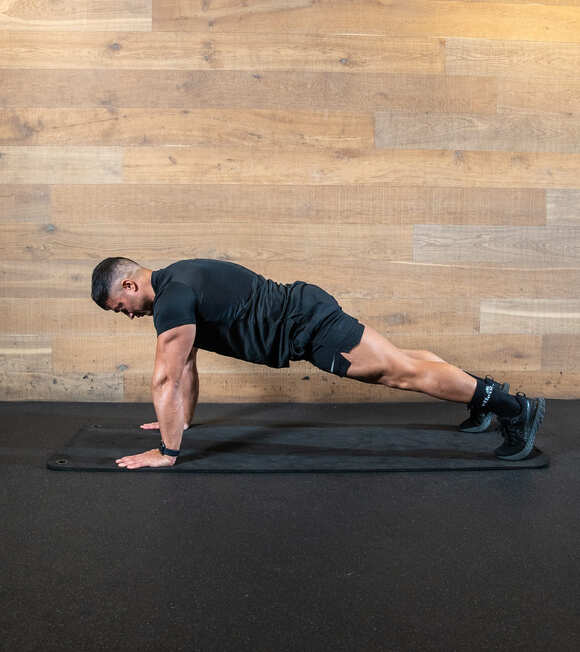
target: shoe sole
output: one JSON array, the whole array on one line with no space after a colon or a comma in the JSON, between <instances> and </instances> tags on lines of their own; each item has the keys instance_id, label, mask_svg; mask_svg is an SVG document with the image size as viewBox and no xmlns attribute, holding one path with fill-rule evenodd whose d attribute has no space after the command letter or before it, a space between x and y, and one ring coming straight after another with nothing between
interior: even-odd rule
<instances>
[{"instance_id":1,"label":"shoe sole","mask_svg":"<svg viewBox=\"0 0 580 652\"><path fill-rule=\"evenodd\" d=\"M486 430L490 425L494 415L490 411L484 418L481 424L475 426L467 427L462 427L462 423L459 427L460 432L468 432L473 433L482 432ZM508 383L503 383L501 389L501 390L509 394L510 384ZM469 421L469 419L464 422L465 423Z\"/></svg>"},{"instance_id":2,"label":"shoe sole","mask_svg":"<svg viewBox=\"0 0 580 652\"><path fill-rule=\"evenodd\" d=\"M459 430L463 432L474 433L482 432L486 430L489 426L493 418L493 413L487 413L480 424L474 426L468 427L462 427L460 426Z\"/></svg>"},{"instance_id":3,"label":"shoe sole","mask_svg":"<svg viewBox=\"0 0 580 652\"><path fill-rule=\"evenodd\" d=\"M531 452L534 446L536 434L539 427L543 421L545 414L545 399L542 398L537 399L537 404L532 424L529 438L523 450L511 456L496 455L499 459L511 461L518 461L526 458Z\"/></svg>"}]
</instances>

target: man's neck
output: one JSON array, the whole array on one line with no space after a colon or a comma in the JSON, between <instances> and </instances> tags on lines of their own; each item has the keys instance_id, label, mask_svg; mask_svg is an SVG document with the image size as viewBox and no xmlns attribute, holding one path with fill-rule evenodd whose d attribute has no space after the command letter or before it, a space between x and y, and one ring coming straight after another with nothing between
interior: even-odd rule
<instances>
[{"instance_id":1,"label":"man's neck","mask_svg":"<svg viewBox=\"0 0 580 652\"><path fill-rule=\"evenodd\" d=\"M146 297L148 301L152 304L155 298L155 291L152 285L151 280L152 274L152 270L146 268L141 272L140 281L142 285L144 285Z\"/></svg>"}]
</instances>

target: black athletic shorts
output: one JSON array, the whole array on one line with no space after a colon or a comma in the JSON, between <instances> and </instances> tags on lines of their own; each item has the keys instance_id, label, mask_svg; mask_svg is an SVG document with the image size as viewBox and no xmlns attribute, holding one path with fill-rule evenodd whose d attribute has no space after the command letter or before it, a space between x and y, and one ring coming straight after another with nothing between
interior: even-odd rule
<instances>
[{"instance_id":1,"label":"black athletic shorts","mask_svg":"<svg viewBox=\"0 0 580 652\"><path fill-rule=\"evenodd\" d=\"M351 363L340 352L349 352L360 342L364 329L364 325L352 316L344 312L334 297L320 287L313 284L308 284L304 289L306 303L310 303L309 310L309 322L316 324L309 334L308 340L304 346L304 352L299 359L304 359L309 361L317 367L327 372L344 377Z\"/></svg>"}]
</instances>

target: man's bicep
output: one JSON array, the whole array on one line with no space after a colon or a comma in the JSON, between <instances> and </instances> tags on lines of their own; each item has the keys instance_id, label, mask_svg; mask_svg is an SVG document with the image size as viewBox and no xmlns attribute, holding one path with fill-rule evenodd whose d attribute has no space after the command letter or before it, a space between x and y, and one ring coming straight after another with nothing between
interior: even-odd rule
<instances>
[{"instance_id":1,"label":"man's bicep","mask_svg":"<svg viewBox=\"0 0 580 652\"><path fill-rule=\"evenodd\" d=\"M152 383L157 384L168 381L179 382L186 366L190 362L196 333L196 324L186 324L165 331L158 336L157 343L155 361L155 368Z\"/></svg>"}]
</instances>

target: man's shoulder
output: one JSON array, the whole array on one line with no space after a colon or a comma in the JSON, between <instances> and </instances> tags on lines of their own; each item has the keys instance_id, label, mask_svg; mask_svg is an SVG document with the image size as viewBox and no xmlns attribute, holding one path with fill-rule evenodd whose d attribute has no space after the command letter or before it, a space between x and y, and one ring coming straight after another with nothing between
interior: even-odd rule
<instances>
[{"instance_id":1,"label":"man's shoulder","mask_svg":"<svg viewBox=\"0 0 580 652\"><path fill-rule=\"evenodd\" d=\"M176 281L171 281L167 283L156 297L153 306L153 315L154 325L157 331L158 335L166 330L182 325L196 322L196 317L198 309L198 299L192 288L183 283Z\"/></svg>"},{"instance_id":2,"label":"man's shoulder","mask_svg":"<svg viewBox=\"0 0 580 652\"><path fill-rule=\"evenodd\" d=\"M174 297L193 296L196 294L193 288L183 281L174 279L169 279L160 290L155 299L163 297L166 299Z\"/></svg>"}]
</instances>

